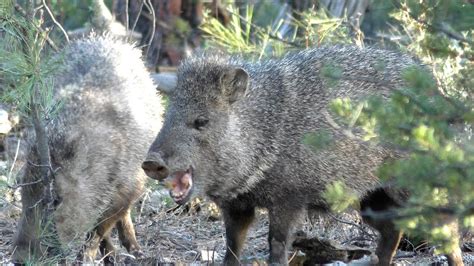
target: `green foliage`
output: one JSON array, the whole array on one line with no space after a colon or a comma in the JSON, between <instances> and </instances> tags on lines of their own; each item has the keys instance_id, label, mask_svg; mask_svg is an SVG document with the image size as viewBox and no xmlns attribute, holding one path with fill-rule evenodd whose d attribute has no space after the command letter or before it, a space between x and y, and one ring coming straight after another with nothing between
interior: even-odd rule
<instances>
[{"instance_id":1,"label":"green foliage","mask_svg":"<svg viewBox=\"0 0 474 266\"><path fill-rule=\"evenodd\" d=\"M337 181L327 185L325 191L323 195L330 207L332 211L337 212L341 212L354 205L358 202L358 198L355 194L350 191L344 183L340 181Z\"/></svg>"},{"instance_id":2,"label":"green foliage","mask_svg":"<svg viewBox=\"0 0 474 266\"><path fill-rule=\"evenodd\" d=\"M331 101L329 106L331 111L335 114L336 117L340 117L345 125L350 129L357 126L363 129L365 133L363 137L364 140L369 140L376 137L375 128L377 122L375 117L371 117L365 112L362 111L369 106L367 101L358 102L354 102L349 98L338 98Z\"/></svg>"},{"instance_id":3,"label":"green foliage","mask_svg":"<svg viewBox=\"0 0 474 266\"><path fill-rule=\"evenodd\" d=\"M404 9L411 13L412 18L419 18L432 25L438 25L436 24L446 23L456 31L471 31L474 24L474 6L464 1L457 0L453 1L425 0L419 1L402 1L402 12Z\"/></svg>"},{"instance_id":4,"label":"green foliage","mask_svg":"<svg viewBox=\"0 0 474 266\"><path fill-rule=\"evenodd\" d=\"M474 230L474 215L469 215L464 218L464 226L467 228L471 228L469 229Z\"/></svg>"},{"instance_id":5,"label":"green foliage","mask_svg":"<svg viewBox=\"0 0 474 266\"><path fill-rule=\"evenodd\" d=\"M93 11L91 8L92 4L92 0L71 0L65 1L51 0L51 10L58 18L58 20L64 28L70 30L82 27L89 19L92 15Z\"/></svg>"},{"instance_id":6,"label":"green foliage","mask_svg":"<svg viewBox=\"0 0 474 266\"><path fill-rule=\"evenodd\" d=\"M393 0L378 0L376 1L371 1L370 8L370 12L365 13L361 26L361 28L367 36L373 36L376 32L380 33L386 31L387 24L392 26L396 25L396 21L388 15L394 11L395 7Z\"/></svg>"},{"instance_id":7,"label":"green foliage","mask_svg":"<svg viewBox=\"0 0 474 266\"><path fill-rule=\"evenodd\" d=\"M53 60L46 55L44 49L46 44L47 32L41 30L40 25L37 21L28 21L26 18L12 14L12 9L4 5L0 11L0 31L5 33L0 43L0 71L2 79L3 92L1 96L2 101L15 105L21 113L26 114L31 111L31 107L33 100L39 106L46 117L52 115L60 107L59 103L53 101L53 96L51 74L56 70L59 63L57 59Z\"/></svg>"},{"instance_id":8,"label":"green foliage","mask_svg":"<svg viewBox=\"0 0 474 266\"><path fill-rule=\"evenodd\" d=\"M338 66L333 63L329 62L330 63L325 63L321 68L320 73L320 77L327 82L329 87L332 87L336 86L339 81L342 77L343 73L342 68Z\"/></svg>"},{"instance_id":9,"label":"green foliage","mask_svg":"<svg viewBox=\"0 0 474 266\"><path fill-rule=\"evenodd\" d=\"M241 23L239 10L230 5L229 10L232 14L229 26L225 27L218 19L211 17L210 12L206 11L204 14L204 22L201 28L204 33L207 34L207 44L211 46L222 48L230 52L248 54L259 50L257 47L258 44L262 44L268 41L268 37L257 35L259 40L256 42L251 41L250 36L251 38L250 32L251 26L247 23ZM253 9L250 5L242 16L247 21L252 21L253 13ZM264 51L262 47L261 53Z\"/></svg>"},{"instance_id":10,"label":"green foliage","mask_svg":"<svg viewBox=\"0 0 474 266\"><path fill-rule=\"evenodd\" d=\"M331 16L329 12L324 9L317 10L311 9L300 14L300 19L298 20L294 19L293 22L297 29L304 33L303 35L305 40L305 46L308 47L324 44L348 44L357 43L358 45L362 45L361 41L362 35L358 34L355 39L350 38L351 33L351 29L348 21L344 18L336 18Z\"/></svg>"},{"instance_id":11,"label":"green foliage","mask_svg":"<svg viewBox=\"0 0 474 266\"><path fill-rule=\"evenodd\" d=\"M309 10L299 14L299 19L292 18L290 22L292 29L286 36L281 36L280 30L284 27L286 22L284 18L278 20L267 26L260 26L254 21L260 21L263 14L254 14L254 9L253 5L247 6L244 11L240 10L229 4L228 11L231 16L230 24L226 27L220 23L217 19L211 17L209 12L205 13L204 22L201 28L205 35L206 45L211 47L223 49L232 53L237 53L253 59L259 59L270 56L280 56L289 50L296 49L329 43L353 43L355 40L358 44L359 39L353 40L350 36L350 27L345 18L332 18L325 10Z\"/></svg>"},{"instance_id":12,"label":"green foliage","mask_svg":"<svg viewBox=\"0 0 474 266\"><path fill-rule=\"evenodd\" d=\"M92 0L51 0L46 2L57 20L66 30L71 30L76 29L82 27L89 21L93 14L92 5ZM45 15L44 27L50 28L55 26L48 16L49 15ZM16 1L20 6L24 7L29 0L18 0ZM106 5L110 8L112 5L112 0L105 0ZM4 2L8 2L11 0L1 0Z\"/></svg>"},{"instance_id":13,"label":"green foliage","mask_svg":"<svg viewBox=\"0 0 474 266\"><path fill-rule=\"evenodd\" d=\"M473 45L472 40L474 25L473 20L474 6L460 1L406 1L392 16L398 20L406 35L410 37L410 43L398 43L402 48L418 55L433 71L429 74L428 69L412 68L406 69L402 74L407 86L394 92L388 102L376 98L370 99L368 108L364 109L367 115L375 119L378 139L403 149L405 154L403 158L386 165L380 169L379 174L382 178L394 180L396 185L410 192L410 199L400 212L399 225L413 234L426 234L432 242L442 245L440 251L450 251L454 244L449 219L459 218L470 227L474 208L474 148L472 140L473 107L472 94L472 80L474 69L472 58ZM456 17L456 26L446 27ZM447 212L449 218L438 218ZM454 30L466 30L455 34Z\"/></svg>"},{"instance_id":14,"label":"green foliage","mask_svg":"<svg viewBox=\"0 0 474 266\"><path fill-rule=\"evenodd\" d=\"M362 117L367 117L371 121L376 121L375 128L378 141L388 143L404 150L405 157L385 165L379 169L379 176L384 179L394 181L397 186L410 192L410 199L399 212L401 217L408 217L399 220L399 225L412 234L420 234L429 236L429 240L440 245L439 251L450 251L454 244L451 238L452 232L447 231L450 227L445 223L439 223L438 217L443 210L449 210L452 216L469 220L474 206L474 156L472 139L472 132L468 131L472 124L472 116L473 108L472 101L467 101L461 97L456 97L445 94L438 89L444 84L437 85L430 74L425 69L411 68L405 71L403 75L407 86L396 91L388 101L383 101L378 98L369 99L368 104L362 112ZM347 119L355 113L347 101L339 100L343 103L339 109L338 114ZM460 92L464 89L450 85L449 90ZM457 79L456 74L450 74L454 85Z\"/></svg>"}]
</instances>

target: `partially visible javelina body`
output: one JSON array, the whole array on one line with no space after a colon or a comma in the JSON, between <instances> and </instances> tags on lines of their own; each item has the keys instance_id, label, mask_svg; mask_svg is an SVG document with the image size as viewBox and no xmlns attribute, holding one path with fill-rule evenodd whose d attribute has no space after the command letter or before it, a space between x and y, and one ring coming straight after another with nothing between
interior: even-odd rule
<instances>
[{"instance_id":1,"label":"partially visible javelina body","mask_svg":"<svg viewBox=\"0 0 474 266\"><path fill-rule=\"evenodd\" d=\"M255 63L249 63L223 55L205 54L185 60L178 69L177 79L173 85L173 76L157 76L163 90L170 95L170 103L162 129L150 148L147 159L142 166L150 177L157 179L171 178L173 186L170 194L178 203L188 200L192 187L202 190L222 208L226 229L227 251L224 264L236 264L245 238L246 231L253 219L256 206L268 209L270 225L269 231L270 263L287 264L288 237L295 218L306 208L327 211L329 207L322 195L327 185L335 181L342 181L361 198L361 207L383 210L397 205L403 193L381 189L375 170L386 160L396 156L395 152L350 136L336 117L329 112L330 100L348 97L356 101L371 95L388 96L392 90L403 85L401 73L405 68L417 64L410 56L388 51L344 46L335 46L308 50L286 55L282 58ZM394 254L401 235L390 220L365 220L381 232L381 238L377 253L380 265L388 265ZM329 134L332 140L326 147L313 151L301 142L305 136L312 132Z\"/></svg>"},{"instance_id":2,"label":"partially visible javelina body","mask_svg":"<svg viewBox=\"0 0 474 266\"><path fill-rule=\"evenodd\" d=\"M58 197L58 204L54 214L54 220L62 247L74 249L84 244L88 232L87 241L83 250L83 258L89 262L94 261L99 245L104 255L114 250L109 238L112 227L116 226L123 246L131 253L136 255L140 252L130 214L131 207L143 192L146 176L140 166L149 146L161 126L162 105L156 99L156 88L141 59L141 52L128 44L108 37L91 37L71 44L59 56L62 60L62 64L54 78L54 98L62 104L59 112L53 116L47 127L52 164L52 168L56 170L54 174L55 192ZM36 226L39 221L35 220L34 210L33 193L43 193L34 190L34 186L24 186L22 190L23 213L14 242L15 256L17 260L25 259L38 252ZM40 171L38 167L29 163L24 166L22 181L26 183L36 179ZM28 155L29 162L37 162L34 133L31 129L32 135L29 139L31 148Z\"/></svg>"}]
</instances>

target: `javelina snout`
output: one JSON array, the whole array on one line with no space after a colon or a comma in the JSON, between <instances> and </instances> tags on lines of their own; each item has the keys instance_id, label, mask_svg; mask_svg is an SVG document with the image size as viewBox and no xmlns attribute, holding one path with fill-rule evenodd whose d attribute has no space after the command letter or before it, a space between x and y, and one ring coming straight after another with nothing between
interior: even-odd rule
<instances>
[{"instance_id":1,"label":"javelina snout","mask_svg":"<svg viewBox=\"0 0 474 266\"><path fill-rule=\"evenodd\" d=\"M146 159L145 160L142 164L142 167L148 177L158 180L162 180L166 178L169 174L169 172L168 168L159 153L153 152L149 152Z\"/></svg>"}]
</instances>

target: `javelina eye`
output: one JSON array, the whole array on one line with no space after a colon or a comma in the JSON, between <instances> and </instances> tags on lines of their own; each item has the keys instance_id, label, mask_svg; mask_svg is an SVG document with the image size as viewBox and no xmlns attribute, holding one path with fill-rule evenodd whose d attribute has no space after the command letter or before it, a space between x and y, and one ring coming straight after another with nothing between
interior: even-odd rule
<instances>
[{"instance_id":1,"label":"javelina eye","mask_svg":"<svg viewBox=\"0 0 474 266\"><path fill-rule=\"evenodd\" d=\"M205 118L197 118L194 122L193 126L194 126L195 129L200 130L205 126L208 124L209 120Z\"/></svg>"}]
</instances>

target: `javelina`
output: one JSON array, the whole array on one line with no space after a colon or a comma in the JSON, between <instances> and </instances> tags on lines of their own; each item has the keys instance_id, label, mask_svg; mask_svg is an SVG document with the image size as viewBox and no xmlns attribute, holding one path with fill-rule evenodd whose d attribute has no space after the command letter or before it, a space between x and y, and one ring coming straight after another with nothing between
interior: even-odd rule
<instances>
[{"instance_id":1,"label":"javelina","mask_svg":"<svg viewBox=\"0 0 474 266\"><path fill-rule=\"evenodd\" d=\"M132 205L144 191L144 184L147 178L140 166L149 146L161 126L162 105L156 99L156 88L141 59L141 52L123 41L115 40L111 37L96 37L92 36L69 45L58 57L63 61L54 77L54 98L63 105L47 125L52 166L54 170L54 190L58 197L57 207L53 214L59 239L63 248L77 248L77 244L82 245L88 232L88 238L83 251L84 261L94 261L99 245L104 256L113 251L113 246L109 239L112 227L116 226L123 246L132 254L140 254L140 247L137 242L130 214ZM39 222L35 214L37 193L43 193L32 185L22 186L23 213L14 242L14 258L21 261L34 255L40 255L37 227ZM37 162L38 153L36 149L34 131L30 130L30 149L28 153L28 162L23 168L22 183L27 183L38 178L40 168L30 162Z\"/></svg>"},{"instance_id":2,"label":"javelina","mask_svg":"<svg viewBox=\"0 0 474 266\"><path fill-rule=\"evenodd\" d=\"M183 203L189 198L193 187L203 190L222 210L225 223L227 247L224 264L237 264L248 227L254 218L255 207L268 208L269 218L269 229L270 263L287 264L288 236L298 214L307 208L328 212L329 207L322 195L327 185L340 180L360 197L362 209L384 210L397 205L405 194L381 188L379 180L374 174L377 167L397 154L379 145L362 141L346 132L335 116L331 116L328 108L332 99L348 97L355 101L374 94L387 97L392 90L403 85L401 73L404 68L418 64L411 56L370 48L364 49L348 46L334 46L302 51L286 55L282 58L255 63L251 63L221 54L206 53L189 58L179 66L176 78L171 75L157 76L162 90L169 94L170 102L161 131L151 146L147 158L141 165L150 177L160 180L169 177L173 186L170 193L176 202ZM377 252L380 265L388 265L396 250L401 234L389 220L372 220L365 216L367 222L380 231L381 237ZM326 147L313 151L303 143L304 136L312 132L327 132L333 141ZM460 264L459 249L449 257ZM331 80L325 76L338 76L338 81Z\"/></svg>"}]
</instances>

